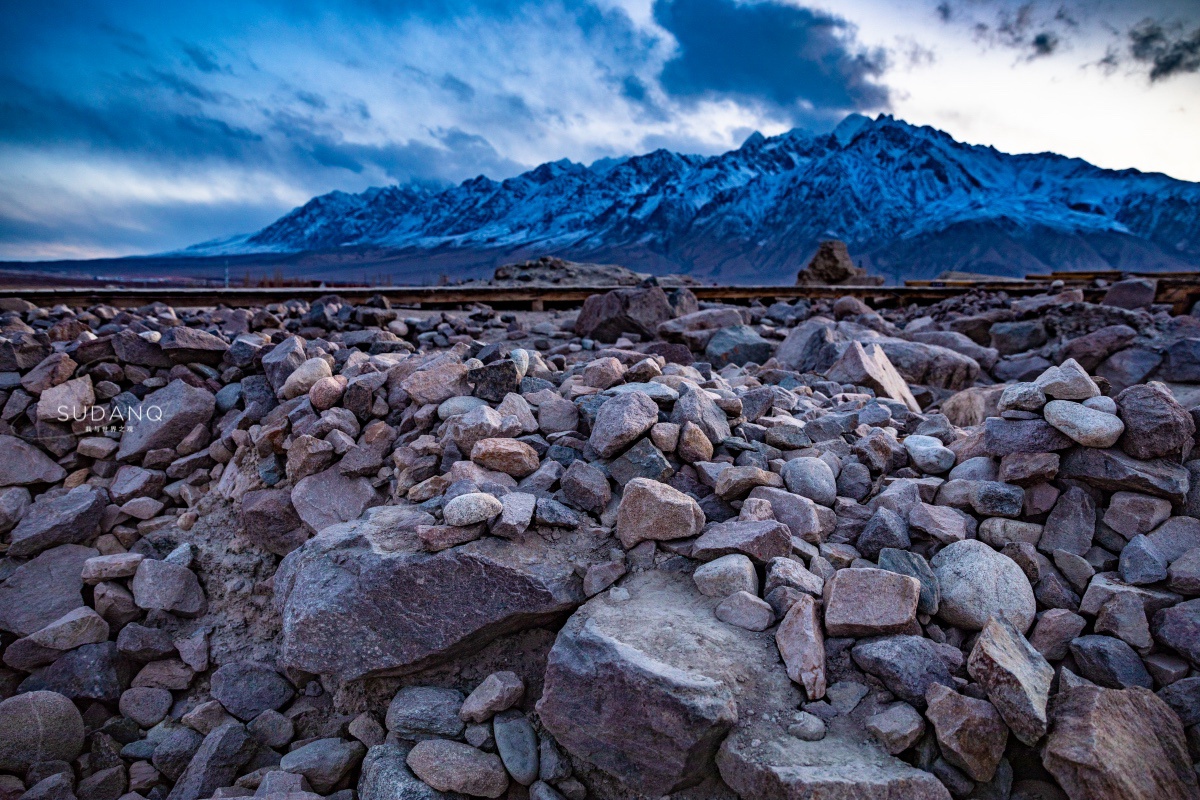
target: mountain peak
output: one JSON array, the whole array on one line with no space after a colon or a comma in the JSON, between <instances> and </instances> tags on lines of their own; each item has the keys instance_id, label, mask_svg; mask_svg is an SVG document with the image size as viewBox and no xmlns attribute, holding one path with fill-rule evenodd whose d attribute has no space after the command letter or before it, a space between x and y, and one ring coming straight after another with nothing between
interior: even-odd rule
<instances>
[{"instance_id":1,"label":"mountain peak","mask_svg":"<svg viewBox=\"0 0 1200 800\"><path fill-rule=\"evenodd\" d=\"M846 148L865 128L872 123L871 119L863 115L855 113L847 116L837 125L831 135L841 148Z\"/></svg>"}]
</instances>

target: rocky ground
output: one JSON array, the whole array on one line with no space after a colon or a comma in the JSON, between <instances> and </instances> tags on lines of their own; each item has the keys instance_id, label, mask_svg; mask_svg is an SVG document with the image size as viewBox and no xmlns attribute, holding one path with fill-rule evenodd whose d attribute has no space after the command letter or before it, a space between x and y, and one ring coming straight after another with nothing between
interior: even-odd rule
<instances>
[{"instance_id":1,"label":"rocky ground","mask_svg":"<svg viewBox=\"0 0 1200 800\"><path fill-rule=\"evenodd\" d=\"M976 292L931 306L874 312L858 301L701 307L687 289L619 287L572 313L419 312L329 298L250 309L41 308L0 300L0 647L0 800L195 800L247 796L284 800L429 800L433 798L742 798L1070 800L1200 798L1200 459L1191 460L1200 405L1200 319L1153 306L1152 284L1115 283L1102 305L1084 304L1078 290L1018 300Z\"/></svg>"}]
</instances>

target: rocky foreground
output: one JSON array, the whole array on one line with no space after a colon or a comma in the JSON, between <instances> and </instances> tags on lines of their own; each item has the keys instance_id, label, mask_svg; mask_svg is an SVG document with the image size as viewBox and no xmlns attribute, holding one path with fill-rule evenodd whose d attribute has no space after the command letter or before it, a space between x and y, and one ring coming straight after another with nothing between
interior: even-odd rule
<instances>
[{"instance_id":1,"label":"rocky foreground","mask_svg":"<svg viewBox=\"0 0 1200 800\"><path fill-rule=\"evenodd\" d=\"M434 798L736 798L1072 800L1200 798L1200 459L1191 460L1200 405L1200 319L1154 307L1152 284L1115 283L1103 305L1086 304L1077 290L1013 301L1001 294L970 294L931 306L876 313L859 301L700 307L687 289L620 287L570 314L426 313L326 298L253 309L41 308L0 300L0 632L0 800L194 800L248 796L281 800L430 800Z\"/></svg>"}]
</instances>

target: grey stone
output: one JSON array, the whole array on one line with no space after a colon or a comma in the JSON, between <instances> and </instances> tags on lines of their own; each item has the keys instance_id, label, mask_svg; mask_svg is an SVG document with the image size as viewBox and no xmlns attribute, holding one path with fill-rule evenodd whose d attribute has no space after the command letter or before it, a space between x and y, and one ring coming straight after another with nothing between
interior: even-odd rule
<instances>
[{"instance_id":1,"label":"grey stone","mask_svg":"<svg viewBox=\"0 0 1200 800\"><path fill-rule=\"evenodd\" d=\"M351 770L358 766L367 750L362 743L338 738L322 738L308 743L285 754L279 762L280 770L304 776L317 794L327 794L332 791Z\"/></svg>"},{"instance_id":2,"label":"grey stone","mask_svg":"<svg viewBox=\"0 0 1200 800\"><path fill-rule=\"evenodd\" d=\"M878 563L880 568L917 579L921 586L917 611L922 614L937 615L940 601L940 587L937 579L925 558L919 554L911 551L892 548L884 548L879 552Z\"/></svg>"},{"instance_id":3,"label":"grey stone","mask_svg":"<svg viewBox=\"0 0 1200 800\"><path fill-rule=\"evenodd\" d=\"M773 558L789 555L791 551L791 532L787 525L776 521L752 521L732 520L728 522L711 524L692 546L692 557L698 560L707 561L733 553L742 553L757 562L764 563Z\"/></svg>"},{"instance_id":4,"label":"grey stone","mask_svg":"<svg viewBox=\"0 0 1200 800\"><path fill-rule=\"evenodd\" d=\"M1122 549L1119 562L1119 570L1122 578L1126 583L1137 585L1154 583L1165 580L1168 574L1168 565L1167 560L1149 538L1142 534L1138 534Z\"/></svg>"},{"instance_id":5,"label":"grey stone","mask_svg":"<svg viewBox=\"0 0 1200 800\"><path fill-rule=\"evenodd\" d=\"M990 456L1001 457L1020 452L1031 453L1052 452L1066 449L1075 444L1070 438L1043 420L1039 419L1027 420L1010 420L992 417L984 421L983 450Z\"/></svg>"},{"instance_id":6,"label":"grey stone","mask_svg":"<svg viewBox=\"0 0 1200 800\"><path fill-rule=\"evenodd\" d=\"M692 577L701 593L709 597L723 598L742 591L757 595L758 587L758 578L753 562L745 555L734 553L716 559L697 568Z\"/></svg>"},{"instance_id":7,"label":"grey stone","mask_svg":"<svg viewBox=\"0 0 1200 800\"><path fill-rule=\"evenodd\" d=\"M851 654L855 664L864 671L879 678L893 694L920 709L924 709L926 705L926 693L934 683L953 688L954 682L946 663L933 642L920 636L896 635L863 641L853 647Z\"/></svg>"},{"instance_id":8,"label":"grey stone","mask_svg":"<svg viewBox=\"0 0 1200 800\"><path fill-rule=\"evenodd\" d=\"M832 506L837 496L837 484L832 470L826 462L818 458L798 458L787 461L780 473L789 492L809 499L823 506Z\"/></svg>"},{"instance_id":9,"label":"grey stone","mask_svg":"<svg viewBox=\"0 0 1200 800\"><path fill-rule=\"evenodd\" d=\"M1078 444L1088 447L1105 448L1113 446L1125 431L1125 425L1117 416L1087 407L1079 403L1062 400L1052 400L1046 404L1043 413L1046 421Z\"/></svg>"},{"instance_id":10,"label":"grey stone","mask_svg":"<svg viewBox=\"0 0 1200 800\"><path fill-rule=\"evenodd\" d=\"M295 695L293 688L276 670L263 662L239 661L224 664L213 673L210 680L210 692L231 714L244 721L252 720L266 710L278 710Z\"/></svg>"},{"instance_id":11,"label":"grey stone","mask_svg":"<svg viewBox=\"0 0 1200 800\"><path fill-rule=\"evenodd\" d=\"M239 771L252 758L257 744L241 725L229 724L214 730L205 737L184 771L167 796L167 800L199 800L211 797L217 788L232 785Z\"/></svg>"},{"instance_id":12,"label":"grey stone","mask_svg":"<svg viewBox=\"0 0 1200 800\"><path fill-rule=\"evenodd\" d=\"M526 717L517 710L500 711L493 719L493 729L497 751L508 773L517 783L528 786L538 779L539 755L537 735Z\"/></svg>"},{"instance_id":13,"label":"grey stone","mask_svg":"<svg viewBox=\"0 0 1200 800\"><path fill-rule=\"evenodd\" d=\"M1114 637L1098 635L1085 635L1070 642L1070 651L1078 666L1081 675L1096 684L1110 688L1121 689L1133 686L1151 687L1153 682L1137 654L1128 644Z\"/></svg>"},{"instance_id":14,"label":"grey stone","mask_svg":"<svg viewBox=\"0 0 1200 800\"><path fill-rule=\"evenodd\" d=\"M727 416L703 389L684 383L680 390L680 395L673 408L670 421L681 426L686 421L691 422L699 427L714 445L720 444L731 435Z\"/></svg>"},{"instance_id":15,"label":"grey stone","mask_svg":"<svg viewBox=\"0 0 1200 800\"><path fill-rule=\"evenodd\" d=\"M30 557L52 547L67 544L83 543L98 534L102 514L107 501L105 493L89 485L83 485L57 496L42 494L26 512L21 521L12 532L8 555L15 557Z\"/></svg>"},{"instance_id":16,"label":"grey stone","mask_svg":"<svg viewBox=\"0 0 1200 800\"><path fill-rule=\"evenodd\" d=\"M856 541L856 547L864 557L875 560L883 549L907 549L911 544L907 523L904 518L887 508L880 508L871 517Z\"/></svg>"},{"instance_id":17,"label":"grey stone","mask_svg":"<svg viewBox=\"0 0 1200 800\"><path fill-rule=\"evenodd\" d=\"M151 450L176 447L197 425L209 423L215 409L215 396L205 389L195 388L180 380L174 380L165 387L149 394L140 404L130 411L116 456L118 460L131 461L139 459Z\"/></svg>"},{"instance_id":18,"label":"grey stone","mask_svg":"<svg viewBox=\"0 0 1200 800\"><path fill-rule=\"evenodd\" d=\"M491 674L475 688L463 703L458 713L463 722L483 723L496 713L507 709L519 703L525 692L524 684L520 677L510 671L502 671Z\"/></svg>"},{"instance_id":19,"label":"grey stone","mask_svg":"<svg viewBox=\"0 0 1200 800\"><path fill-rule=\"evenodd\" d=\"M1200 600L1190 600L1159 611L1153 615L1152 627L1154 636L1157 641L1173 650L1186 659L1195 667L1200 665Z\"/></svg>"},{"instance_id":20,"label":"grey stone","mask_svg":"<svg viewBox=\"0 0 1200 800\"><path fill-rule=\"evenodd\" d=\"M19 689L24 692L42 690L57 692L75 700L93 700L116 705L123 691L129 686L131 669L129 664L112 641L81 646L62 655L50 665L37 670L21 683Z\"/></svg>"},{"instance_id":21,"label":"grey stone","mask_svg":"<svg viewBox=\"0 0 1200 800\"><path fill-rule=\"evenodd\" d=\"M717 330L709 341L705 351L705 357L717 368L732 364L743 365L749 362L763 364L771 357L775 348L774 344L760 336L753 328L745 325L732 325Z\"/></svg>"},{"instance_id":22,"label":"grey stone","mask_svg":"<svg viewBox=\"0 0 1200 800\"><path fill-rule=\"evenodd\" d=\"M924 717L909 704L902 702L897 702L867 719L865 727L884 747L891 755L896 755L906 750L918 741L926 730Z\"/></svg>"},{"instance_id":23,"label":"grey stone","mask_svg":"<svg viewBox=\"0 0 1200 800\"><path fill-rule=\"evenodd\" d=\"M1077 487L1069 487L1059 498L1048 518L1043 532L1037 545L1039 550L1046 553L1053 553L1057 549L1083 556L1092 545L1096 523L1096 506L1090 495Z\"/></svg>"},{"instance_id":24,"label":"grey stone","mask_svg":"<svg viewBox=\"0 0 1200 800\"><path fill-rule=\"evenodd\" d=\"M1027 631L1034 619L1036 606L1032 588L1027 577L1013 560L977 540L966 540L948 545L935 555L931 563L941 591L941 600L938 615L952 624L970 630L981 630L992 615L1000 615L1021 632Z\"/></svg>"},{"instance_id":25,"label":"grey stone","mask_svg":"<svg viewBox=\"0 0 1200 800\"><path fill-rule=\"evenodd\" d=\"M447 796L421 781L412 773L405 762L409 750L397 744L385 743L370 748L363 760L361 774L357 787L359 800L444 800Z\"/></svg>"},{"instance_id":26,"label":"grey stone","mask_svg":"<svg viewBox=\"0 0 1200 800\"><path fill-rule=\"evenodd\" d=\"M774 612L770 605L755 595L745 591L739 591L723 599L714 611L715 616L723 622L753 631L761 631L771 626L775 620Z\"/></svg>"},{"instance_id":27,"label":"grey stone","mask_svg":"<svg viewBox=\"0 0 1200 800\"><path fill-rule=\"evenodd\" d=\"M66 470L52 460L39 448L14 436L2 435L0 439L0 487L58 483L67 476Z\"/></svg>"},{"instance_id":28,"label":"grey stone","mask_svg":"<svg viewBox=\"0 0 1200 800\"><path fill-rule=\"evenodd\" d=\"M589 441L592 447L601 457L608 458L615 456L647 432L658 420L658 407L650 397L639 391L612 397L599 408Z\"/></svg>"},{"instance_id":29,"label":"grey stone","mask_svg":"<svg viewBox=\"0 0 1200 800\"><path fill-rule=\"evenodd\" d=\"M150 728L159 723L166 715L173 700L170 691L161 688L135 687L122 692L119 702L119 709L124 716L131 719L143 728Z\"/></svg>"},{"instance_id":30,"label":"grey stone","mask_svg":"<svg viewBox=\"0 0 1200 800\"><path fill-rule=\"evenodd\" d=\"M462 735L466 725L459 713L464 707L464 695L455 689L422 686L403 688L395 695L388 708L385 724L388 730L396 733L406 739L421 739L435 737L455 738Z\"/></svg>"},{"instance_id":31,"label":"grey stone","mask_svg":"<svg viewBox=\"0 0 1200 800\"><path fill-rule=\"evenodd\" d=\"M1018 739L1031 747L1045 734L1048 724L1047 707L1053 671L1046 659L1023 636L1001 617L991 617L979 635L967 661L968 672L985 690L990 700Z\"/></svg>"},{"instance_id":32,"label":"grey stone","mask_svg":"<svg viewBox=\"0 0 1200 800\"><path fill-rule=\"evenodd\" d=\"M1075 448L1062 459L1059 478L1078 479L1094 488L1111 491L1134 491L1165 498L1181 504L1186 498L1189 482L1188 472L1184 467L1163 460L1139 461L1115 449Z\"/></svg>"},{"instance_id":33,"label":"grey stone","mask_svg":"<svg viewBox=\"0 0 1200 800\"><path fill-rule=\"evenodd\" d=\"M195 573L185 567L170 563L164 560L145 559L139 565L131 586L135 601L140 608L167 611L183 617L201 617L207 609L207 601Z\"/></svg>"}]
</instances>

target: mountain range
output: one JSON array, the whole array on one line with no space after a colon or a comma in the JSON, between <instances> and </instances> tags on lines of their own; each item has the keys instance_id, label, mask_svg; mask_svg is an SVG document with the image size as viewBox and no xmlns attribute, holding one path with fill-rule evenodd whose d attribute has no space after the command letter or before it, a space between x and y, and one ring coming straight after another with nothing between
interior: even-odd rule
<instances>
[{"instance_id":1,"label":"mountain range","mask_svg":"<svg viewBox=\"0 0 1200 800\"><path fill-rule=\"evenodd\" d=\"M425 282L440 272L453 279L486 276L497 265L544 254L600 263L618 263L640 272L686 274L705 281L735 284L791 283L823 239L844 239L857 263L891 280L932 277L946 269L1014 276L1051 270L1192 270L1200 268L1200 185L1130 169L1115 171L1052 153L1010 155L990 147L966 144L935 128L914 126L885 114L874 119L852 114L828 134L794 130L772 138L755 133L737 149L710 157L665 151L584 165L565 160L547 163L501 182L480 176L446 189L413 184L372 188L356 195L338 191L316 197L256 233L195 245L172 257L268 257L335 270L375 265L399 282Z\"/></svg>"}]
</instances>

